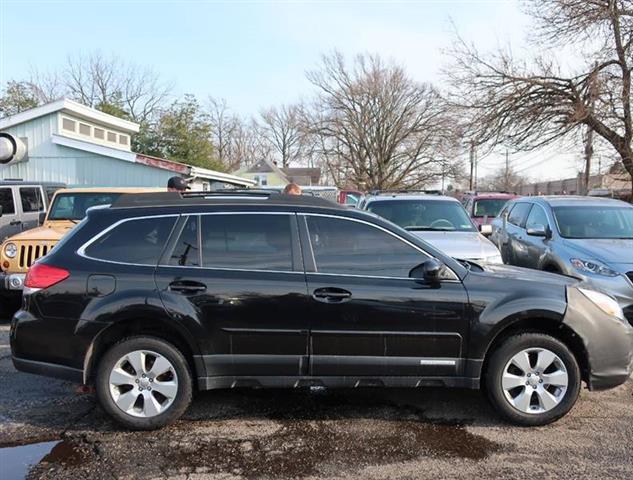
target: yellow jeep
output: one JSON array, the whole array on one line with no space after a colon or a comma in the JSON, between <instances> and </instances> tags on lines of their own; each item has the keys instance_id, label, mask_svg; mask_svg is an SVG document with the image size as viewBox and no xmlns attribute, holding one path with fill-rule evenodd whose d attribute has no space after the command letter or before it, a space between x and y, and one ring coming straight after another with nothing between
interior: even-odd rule
<instances>
[{"instance_id":1,"label":"yellow jeep","mask_svg":"<svg viewBox=\"0 0 633 480\"><path fill-rule=\"evenodd\" d=\"M88 208L99 205L112 204L122 193L137 193L157 191L166 191L161 188L72 188L58 190L52 200L42 226L17 234L5 240L0 247L0 300L4 305L4 310L11 310L10 306L18 307L21 296L24 278L29 267L39 258L47 254L63 236L84 218Z\"/></svg>"}]
</instances>

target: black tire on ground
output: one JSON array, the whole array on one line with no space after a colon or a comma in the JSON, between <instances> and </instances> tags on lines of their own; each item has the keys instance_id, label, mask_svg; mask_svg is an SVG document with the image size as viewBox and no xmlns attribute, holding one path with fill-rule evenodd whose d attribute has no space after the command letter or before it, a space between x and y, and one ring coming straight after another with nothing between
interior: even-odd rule
<instances>
[{"instance_id":1,"label":"black tire on ground","mask_svg":"<svg viewBox=\"0 0 633 480\"><path fill-rule=\"evenodd\" d=\"M577 360L567 346L555 338L545 334L535 333L525 333L512 336L504 340L502 344L492 352L485 376L485 387L492 406L506 419L513 423L523 426L540 426L554 422L562 417L572 409L579 395L581 384L581 375ZM515 354L530 348L544 348L556 354L562 361L567 371L568 379L568 386L565 395L558 405L548 411L541 413L525 413L517 409L506 399L502 385L502 378L505 367Z\"/></svg>"},{"instance_id":2,"label":"black tire on ground","mask_svg":"<svg viewBox=\"0 0 633 480\"><path fill-rule=\"evenodd\" d=\"M159 338L147 336L135 336L124 339L113 346L105 353L99 361L96 378L96 394L101 407L120 424L130 429L137 430L151 430L160 428L178 419L187 410L192 398L192 376L187 361L181 352L173 345ZM138 350L147 350L155 352L166 358L172 365L177 375L178 381L177 393L171 405L163 412L153 417L146 418L136 417L125 412L117 406L110 393L109 383L110 373L118 360L125 355Z\"/></svg>"}]
</instances>

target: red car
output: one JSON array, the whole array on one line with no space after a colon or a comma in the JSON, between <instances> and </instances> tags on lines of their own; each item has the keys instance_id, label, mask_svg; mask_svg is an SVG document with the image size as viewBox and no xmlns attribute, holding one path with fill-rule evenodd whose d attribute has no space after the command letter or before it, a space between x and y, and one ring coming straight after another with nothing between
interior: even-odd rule
<instances>
[{"instance_id":1,"label":"red car","mask_svg":"<svg viewBox=\"0 0 633 480\"><path fill-rule=\"evenodd\" d=\"M466 197L464 205L469 215L482 233L488 236L491 232L491 227L482 227L485 225L490 225L492 221L500 212L506 203L510 200L517 198L516 194L504 192L483 192L481 193L475 193Z\"/></svg>"}]
</instances>

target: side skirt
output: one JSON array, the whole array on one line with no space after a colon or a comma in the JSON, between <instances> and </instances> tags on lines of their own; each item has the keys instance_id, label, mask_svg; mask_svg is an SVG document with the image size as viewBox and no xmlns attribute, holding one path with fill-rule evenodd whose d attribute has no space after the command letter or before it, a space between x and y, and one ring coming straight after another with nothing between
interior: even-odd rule
<instances>
[{"instance_id":1,"label":"side skirt","mask_svg":"<svg viewBox=\"0 0 633 480\"><path fill-rule=\"evenodd\" d=\"M449 387L480 389L480 378L460 377L405 377L401 376L371 377L334 376L320 377L284 376L251 376L247 377L223 376L221 377L198 377L198 386L200 390L240 388L290 388L313 387L340 388L376 387L389 388Z\"/></svg>"}]
</instances>

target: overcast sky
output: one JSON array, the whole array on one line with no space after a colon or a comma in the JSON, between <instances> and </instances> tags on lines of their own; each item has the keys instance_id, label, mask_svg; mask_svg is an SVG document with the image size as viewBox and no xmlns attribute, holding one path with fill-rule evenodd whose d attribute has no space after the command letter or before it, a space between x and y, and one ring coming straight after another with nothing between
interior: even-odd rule
<instances>
[{"instance_id":1,"label":"overcast sky","mask_svg":"<svg viewBox=\"0 0 633 480\"><path fill-rule=\"evenodd\" d=\"M509 42L517 52L526 49L525 37L529 29L529 20L522 13L517 0L329 1L238 1L186 0L177 1L151 0L0 0L0 83L27 77L33 68L44 70L62 65L68 55L98 51L143 65L150 65L167 81L173 82L176 94L192 93L202 100L209 95L226 99L234 110L244 115L253 114L268 105L291 102L310 96L312 91L304 72L318 66L321 55L335 49L350 55L360 52L378 53L403 64L414 78L421 81L441 82L440 69L445 61L441 51L450 44L454 24L461 36L485 49ZM563 156L556 148L543 152L513 155L511 161L531 177L554 178L575 174L580 156L575 151ZM485 174L503 164L503 157L493 155L482 160L480 173Z\"/></svg>"}]
</instances>

